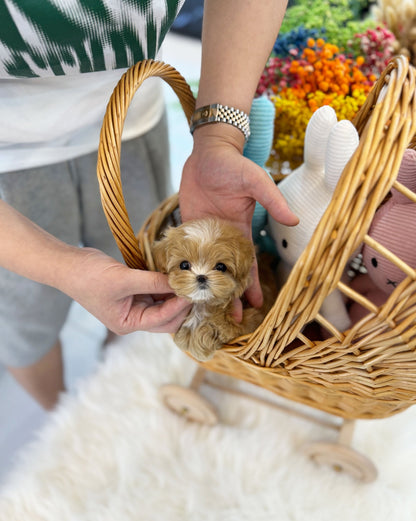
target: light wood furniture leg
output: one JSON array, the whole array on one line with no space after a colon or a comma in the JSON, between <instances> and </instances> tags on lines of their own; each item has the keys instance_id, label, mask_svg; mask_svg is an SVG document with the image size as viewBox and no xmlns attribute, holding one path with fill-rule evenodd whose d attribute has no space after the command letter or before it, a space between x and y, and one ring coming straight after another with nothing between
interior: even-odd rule
<instances>
[{"instance_id":1,"label":"light wood furniture leg","mask_svg":"<svg viewBox=\"0 0 416 521\"><path fill-rule=\"evenodd\" d=\"M355 420L344 420L339 429L338 441L335 443L321 442L309 443L303 447L304 452L314 461L319 464L328 465L338 472L345 472L357 479L367 483L374 481L377 477L377 470L371 460L351 447L355 424Z\"/></svg>"},{"instance_id":2,"label":"light wood furniture leg","mask_svg":"<svg viewBox=\"0 0 416 521\"><path fill-rule=\"evenodd\" d=\"M203 382L207 371L201 367L198 367L188 388L174 384L168 384L161 387L159 391L162 400L167 407L176 413L184 417L188 420L210 425L214 425L219 422L218 414L214 406L207 400L198 393L198 389Z\"/></svg>"},{"instance_id":3,"label":"light wood furniture leg","mask_svg":"<svg viewBox=\"0 0 416 521\"><path fill-rule=\"evenodd\" d=\"M345 472L351 475L356 479L366 483L374 481L377 476L377 470L371 460L351 447L356 422L352 420L343 420L341 424L320 418L306 412L300 411L251 394L234 389L211 381L206 378L208 371L199 366L188 388L173 384L163 386L160 390L163 401L170 409L192 421L213 425L219 422L218 415L214 407L197 392L201 384L208 385L219 390L237 395L273 407L290 414L332 429L338 432L338 438L336 442L315 442L306 444L302 448L303 452L318 464L330 466L338 472Z\"/></svg>"}]
</instances>

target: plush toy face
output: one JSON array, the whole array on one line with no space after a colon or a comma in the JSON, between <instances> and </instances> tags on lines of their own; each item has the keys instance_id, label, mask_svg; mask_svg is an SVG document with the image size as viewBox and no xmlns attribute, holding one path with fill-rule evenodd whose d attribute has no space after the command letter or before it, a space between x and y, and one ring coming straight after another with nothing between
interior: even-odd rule
<instances>
[{"instance_id":1,"label":"plush toy face","mask_svg":"<svg viewBox=\"0 0 416 521\"><path fill-rule=\"evenodd\" d=\"M288 266L293 266L307 245L312 235L331 199L332 192L322 181L318 175L310 178L302 165L279 184L279 188L291 209L299 218L299 224L293 227L287 226L273 221L271 225L272 233L279 256ZM295 192L292 187L293 183L289 182L292 175L297 175ZM318 204L313 203L318 197Z\"/></svg>"},{"instance_id":2,"label":"plush toy face","mask_svg":"<svg viewBox=\"0 0 416 521\"><path fill-rule=\"evenodd\" d=\"M416 269L416 204L393 188L391 197L376 213L369 231L370 236L411 267ZM397 286L406 276L402 270L390 261L370 247L365 245L363 249L363 261L374 284L386 294L391 294ZM416 151L407 148L403 158L398 175L397 180L411 190L416 193Z\"/></svg>"}]
</instances>

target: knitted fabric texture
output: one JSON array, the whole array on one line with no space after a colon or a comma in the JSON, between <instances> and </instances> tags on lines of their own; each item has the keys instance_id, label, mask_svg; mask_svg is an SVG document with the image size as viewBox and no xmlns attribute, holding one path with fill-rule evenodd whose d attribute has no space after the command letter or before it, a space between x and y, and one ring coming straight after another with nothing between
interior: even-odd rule
<instances>
[{"instance_id":1,"label":"knitted fabric texture","mask_svg":"<svg viewBox=\"0 0 416 521\"><path fill-rule=\"evenodd\" d=\"M243 152L244 156L250 159L263 169L270 155L273 141L275 110L274 105L266 96L254 98L249 116L250 120L251 135L246 144ZM256 243L261 240L260 232L265 228L267 221L267 211L257 202L255 209L252 222L252 229L253 239ZM266 169L266 174L269 175Z\"/></svg>"},{"instance_id":2,"label":"knitted fabric texture","mask_svg":"<svg viewBox=\"0 0 416 521\"><path fill-rule=\"evenodd\" d=\"M306 129L304 151L304 163L280 182L279 187L291 210L301 219L297 226L289 227L276 222L269 217L271 230L282 264L281 268L287 276L291 269L308 244L320 220L331 201L333 193L344 168L358 145L358 134L352 123L346 120L337 121L336 112L329 106L325 106L318 109L311 118ZM320 313L340 330L345 330L350 323L341 295L335 290L325 301Z\"/></svg>"},{"instance_id":3,"label":"knitted fabric texture","mask_svg":"<svg viewBox=\"0 0 416 521\"><path fill-rule=\"evenodd\" d=\"M392 196L376 213L368 234L412 268L416 268L416 204L392 187ZM363 247L363 261L372 280L384 293L391 294L397 285L405 278L405 274L401 269L368 246ZM412 192L416 192L416 151L407 148L403 157L397 179L402 184L409 188Z\"/></svg>"}]
</instances>

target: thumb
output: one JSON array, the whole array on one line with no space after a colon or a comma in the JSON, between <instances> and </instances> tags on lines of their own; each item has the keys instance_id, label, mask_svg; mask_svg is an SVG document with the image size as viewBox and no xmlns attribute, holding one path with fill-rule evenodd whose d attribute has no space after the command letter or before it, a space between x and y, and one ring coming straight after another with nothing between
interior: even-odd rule
<instances>
[{"instance_id":1,"label":"thumb","mask_svg":"<svg viewBox=\"0 0 416 521\"><path fill-rule=\"evenodd\" d=\"M134 269L130 269L124 285L126 291L126 295L141 294L172 294L173 290L169 285L167 275L159 272L147 271Z\"/></svg>"},{"instance_id":2,"label":"thumb","mask_svg":"<svg viewBox=\"0 0 416 521\"><path fill-rule=\"evenodd\" d=\"M257 165L253 164L256 168L252 170L253 174L253 178L249 184L250 196L261 204L270 215L274 219L278 222L285 225L292 226L299 223L299 219L290 209L285 199L273 180L268 176L262 168Z\"/></svg>"}]
</instances>

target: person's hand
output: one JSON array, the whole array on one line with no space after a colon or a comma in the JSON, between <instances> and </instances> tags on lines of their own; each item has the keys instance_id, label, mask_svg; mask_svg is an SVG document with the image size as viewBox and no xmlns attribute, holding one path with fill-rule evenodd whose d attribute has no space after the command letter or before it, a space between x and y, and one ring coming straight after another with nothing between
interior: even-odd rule
<instances>
[{"instance_id":1,"label":"person's hand","mask_svg":"<svg viewBox=\"0 0 416 521\"><path fill-rule=\"evenodd\" d=\"M90 248L80 248L66 244L45 231L0 199L0 241L2 245L0 249L0 265L20 275L40 283L56 288L74 299L112 331L118 334L125 334L138 330L174 333L180 326L191 308L191 304L183 299L173 296L165 274L131 269L98 250Z\"/></svg>"},{"instance_id":2,"label":"person's hand","mask_svg":"<svg viewBox=\"0 0 416 521\"><path fill-rule=\"evenodd\" d=\"M244 140L243 133L230 125L217 123L201 126L194 131L194 149L184 166L179 193L182 221L210 216L215 216L228 220L241 230L247 237L251 238L251 226L256 200L260 203L275 220L287 225L297 225L298 219L291 211L279 190L263 169L242 155ZM257 265L255 262L252 273L253 283L245 294L252 306L260 307L262 303L262 294L258 277Z\"/></svg>"},{"instance_id":3,"label":"person's hand","mask_svg":"<svg viewBox=\"0 0 416 521\"><path fill-rule=\"evenodd\" d=\"M125 334L138 330L157 332L175 333L182 323L190 309L191 304L185 300L172 295L172 291L168 284L166 275L154 272L131 269L111 258L100 251L89 248L78 249L75 255L71 270L66 279L62 290L69 295L97 318L109 329L119 335Z\"/></svg>"}]
</instances>

